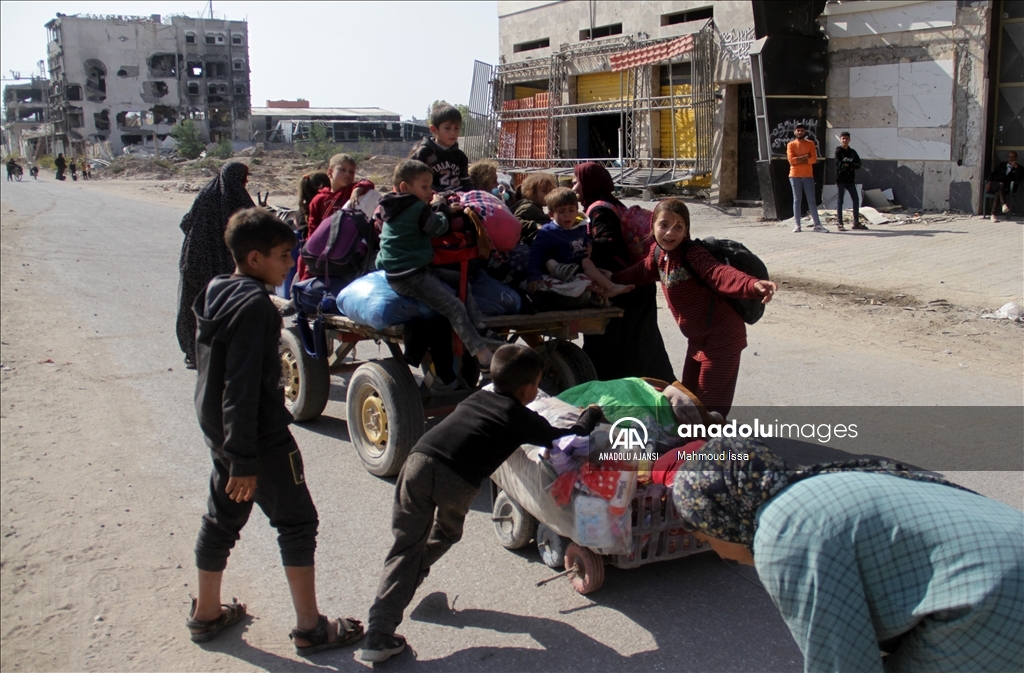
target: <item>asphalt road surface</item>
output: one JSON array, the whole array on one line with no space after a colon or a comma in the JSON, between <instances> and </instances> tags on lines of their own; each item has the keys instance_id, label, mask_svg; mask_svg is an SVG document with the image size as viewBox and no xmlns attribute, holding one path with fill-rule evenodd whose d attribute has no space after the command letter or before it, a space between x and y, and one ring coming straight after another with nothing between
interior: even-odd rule
<instances>
[{"instance_id":1,"label":"asphalt road surface","mask_svg":"<svg viewBox=\"0 0 1024 673\"><path fill-rule=\"evenodd\" d=\"M485 488L467 519L465 537L437 565L415 599L400 630L415 649L382 666L391 671L544 670L801 671L801 654L752 569L724 562L712 553L630 570L609 569L603 589L587 597L576 594L565 580L534 586L551 575L532 547L515 554L499 547L490 520L490 503ZM191 404L196 375L184 369L174 334L181 208L114 196L97 186L37 182L4 189L3 202L32 224L20 243L35 268L34 283L44 283L70 314L61 321L78 325L103 344L113 364L110 383L130 391L127 414L154 429L148 447L137 454L138 466L153 477L165 497L166 517L195 524L180 533L191 540L205 506L209 461ZM937 365L910 361L900 352L851 348L837 351L826 334L794 333L778 320L768 320L749 331L736 404L815 405L841 397L845 404L1020 404L1021 382L983 375L957 378L955 396L938 383L950 374ZM320 599L331 611L365 618L390 540L389 514L394 481L372 477L362 467L347 437L342 380L336 378L331 400L321 420L292 427L305 459L307 478L321 518L317 562ZM262 514L255 513L227 568L232 590L249 603L281 606L260 614L282 641L264 649L242 646L232 634L217 639L217 651L237 658L237 669L311 670L319 665L362 671L349 650L322 656L311 665L292 658L283 635L293 626L274 536ZM680 369L686 343L664 311L662 327L674 365ZM994 475L972 485L1000 498L1014 497L1013 477ZM214 667L194 657L191 663L167 660L167 669ZM372 358L378 346L363 343L358 355ZM163 627L186 635L179 621ZM187 574L193 560L186 554L180 560Z\"/></svg>"}]
</instances>

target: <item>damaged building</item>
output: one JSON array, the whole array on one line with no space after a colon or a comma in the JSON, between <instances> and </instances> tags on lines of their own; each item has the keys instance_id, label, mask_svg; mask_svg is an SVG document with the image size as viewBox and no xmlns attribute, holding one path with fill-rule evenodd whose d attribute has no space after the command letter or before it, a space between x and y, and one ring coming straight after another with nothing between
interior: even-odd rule
<instances>
[{"instance_id":1,"label":"damaged building","mask_svg":"<svg viewBox=\"0 0 1024 673\"><path fill-rule=\"evenodd\" d=\"M87 146L105 147L115 155L128 146L149 146L166 139L174 124L185 119L193 120L205 141L250 141L250 90L247 22L173 15L167 23L159 17L59 15L45 25L48 32L48 61L51 83L51 115L58 150L74 155L85 154Z\"/></svg>"},{"instance_id":2,"label":"damaged building","mask_svg":"<svg viewBox=\"0 0 1024 673\"><path fill-rule=\"evenodd\" d=\"M42 77L32 77L26 82L18 82L4 87L4 154L14 152L23 157L34 157L48 150L47 140L51 133L47 112L49 104L49 81Z\"/></svg>"},{"instance_id":3,"label":"damaged building","mask_svg":"<svg viewBox=\"0 0 1024 673\"><path fill-rule=\"evenodd\" d=\"M1021 151L1024 138L1020 116L1024 101L1024 2L988 1L703 1L597 2L593 0L498 1L500 61L495 67L477 63L470 103L471 128L480 127L482 153L492 149L505 171L569 173L577 162L591 160L606 164L619 186L642 188L674 185L699 190L721 205L760 201L771 217L792 217L784 149L796 123L806 123L819 149L818 183L834 182L833 154L841 131L848 130L865 164L857 177L866 189L892 189L894 201L909 208L981 211L987 172L1012 149Z\"/></svg>"}]
</instances>

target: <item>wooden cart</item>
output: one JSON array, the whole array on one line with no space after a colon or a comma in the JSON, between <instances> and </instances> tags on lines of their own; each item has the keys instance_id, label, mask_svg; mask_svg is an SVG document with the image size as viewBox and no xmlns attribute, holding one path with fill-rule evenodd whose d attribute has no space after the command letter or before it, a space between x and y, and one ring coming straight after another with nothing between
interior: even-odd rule
<instances>
[{"instance_id":1,"label":"wooden cart","mask_svg":"<svg viewBox=\"0 0 1024 673\"><path fill-rule=\"evenodd\" d=\"M299 312L282 331L280 348L286 404L297 422L314 420L323 412L329 398L332 374L352 373L347 389L346 414L350 439L368 472L382 477L398 474L411 448L424 432L426 418L449 414L460 401L474 390L431 395L418 385L402 357L403 326L375 329L338 315L307 316ZM593 364L583 350L571 341L581 334L602 334L609 320L623 316L620 308L591 308L524 315L495 316L483 319L488 328L513 342L520 336L532 338L545 363L541 388L551 395L597 377ZM386 357L358 359L355 349L357 343L370 340L387 347ZM462 358L460 375L475 390L480 375L475 358L467 355ZM280 309L290 304L274 296Z\"/></svg>"}]
</instances>

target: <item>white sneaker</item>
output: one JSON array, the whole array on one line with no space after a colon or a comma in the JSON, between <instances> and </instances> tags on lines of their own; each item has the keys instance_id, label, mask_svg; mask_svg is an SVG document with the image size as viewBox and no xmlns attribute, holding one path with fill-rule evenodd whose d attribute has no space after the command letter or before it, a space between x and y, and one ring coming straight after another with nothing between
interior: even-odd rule
<instances>
[{"instance_id":1,"label":"white sneaker","mask_svg":"<svg viewBox=\"0 0 1024 673\"><path fill-rule=\"evenodd\" d=\"M993 213L991 216L990 221L994 223L999 221L998 220L997 215Z\"/></svg>"},{"instance_id":2,"label":"white sneaker","mask_svg":"<svg viewBox=\"0 0 1024 673\"><path fill-rule=\"evenodd\" d=\"M802 230L800 225L798 224L794 227L793 232L794 233L800 233Z\"/></svg>"},{"instance_id":3,"label":"white sneaker","mask_svg":"<svg viewBox=\"0 0 1024 673\"><path fill-rule=\"evenodd\" d=\"M1010 208L1007 204L1003 204L1002 207L1002 213L1005 214L1009 214L1010 212Z\"/></svg>"},{"instance_id":4,"label":"white sneaker","mask_svg":"<svg viewBox=\"0 0 1024 673\"><path fill-rule=\"evenodd\" d=\"M820 233L829 233L829 230L823 226L819 224L818 224L813 227L812 231Z\"/></svg>"}]
</instances>

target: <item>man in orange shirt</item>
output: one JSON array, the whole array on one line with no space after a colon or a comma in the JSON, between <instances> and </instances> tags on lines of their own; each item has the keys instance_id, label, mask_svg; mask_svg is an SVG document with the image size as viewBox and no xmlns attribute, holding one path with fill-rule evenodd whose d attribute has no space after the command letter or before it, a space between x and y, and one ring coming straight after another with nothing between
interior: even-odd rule
<instances>
[{"instance_id":1,"label":"man in orange shirt","mask_svg":"<svg viewBox=\"0 0 1024 673\"><path fill-rule=\"evenodd\" d=\"M793 206L795 225L793 232L797 233L801 232L800 218L801 214L803 197L806 196L809 212L814 223L813 232L829 233L827 229L821 225L816 207L815 188L813 173L813 169L817 161L817 154L815 142L806 138L807 131L805 124L797 124L794 130L795 139L787 144L787 156L790 166L789 178L793 194L794 201Z\"/></svg>"}]
</instances>

